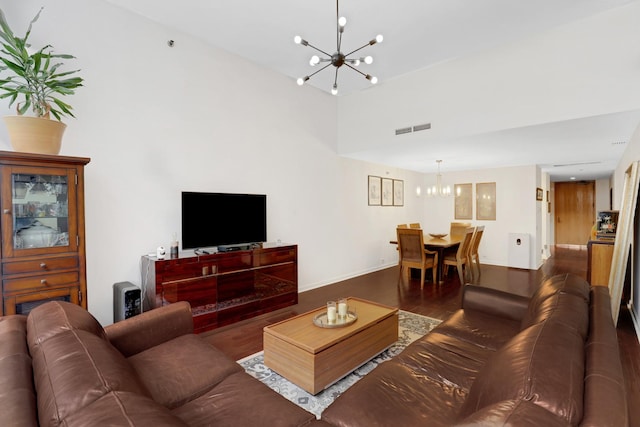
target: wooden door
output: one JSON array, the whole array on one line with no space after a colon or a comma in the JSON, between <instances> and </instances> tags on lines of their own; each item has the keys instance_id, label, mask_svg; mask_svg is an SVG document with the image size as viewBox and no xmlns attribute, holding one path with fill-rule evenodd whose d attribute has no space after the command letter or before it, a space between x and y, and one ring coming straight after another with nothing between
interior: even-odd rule
<instances>
[{"instance_id":1,"label":"wooden door","mask_svg":"<svg viewBox=\"0 0 640 427\"><path fill-rule=\"evenodd\" d=\"M586 245L590 238L590 231L595 222L595 181L584 181L582 182L559 182L555 183L555 244Z\"/></svg>"}]
</instances>

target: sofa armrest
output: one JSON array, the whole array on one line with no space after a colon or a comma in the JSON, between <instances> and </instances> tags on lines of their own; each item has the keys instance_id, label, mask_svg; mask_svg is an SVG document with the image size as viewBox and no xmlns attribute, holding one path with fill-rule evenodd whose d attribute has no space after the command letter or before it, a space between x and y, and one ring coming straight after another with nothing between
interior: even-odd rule
<instances>
[{"instance_id":1,"label":"sofa armrest","mask_svg":"<svg viewBox=\"0 0 640 427\"><path fill-rule=\"evenodd\" d=\"M463 289L462 302L462 308L466 310L477 310L488 314L495 315L518 321L522 320L528 308L529 298L490 288L467 284Z\"/></svg>"},{"instance_id":2,"label":"sofa armrest","mask_svg":"<svg viewBox=\"0 0 640 427\"><path fill-rule=\"evenodd\" d=\"M193 333L193 319L190 304L185 301L181 301L154 309L136 316L105 327L106 334L110 342L126 357L131 356L145 350L183 335Z\"/></svg>"}]
</instances>

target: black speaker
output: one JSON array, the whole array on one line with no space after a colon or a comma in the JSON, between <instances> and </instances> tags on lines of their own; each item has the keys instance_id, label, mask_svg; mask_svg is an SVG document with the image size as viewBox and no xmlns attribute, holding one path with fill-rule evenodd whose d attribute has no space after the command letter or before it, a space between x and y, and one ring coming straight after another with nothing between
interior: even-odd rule
<instances>
[{"instance_id":1,"label":"black speaker","mask_svg":"<svg viewBox=\"0 0 640 427\"><path fill-rule=\"evenodd\" d=\"M141 313L141 289L130 282L120 282L113 285L114 297L113 295L114 309L114 322L116 322L132 317Z\"/></svg>"}]
</instances>

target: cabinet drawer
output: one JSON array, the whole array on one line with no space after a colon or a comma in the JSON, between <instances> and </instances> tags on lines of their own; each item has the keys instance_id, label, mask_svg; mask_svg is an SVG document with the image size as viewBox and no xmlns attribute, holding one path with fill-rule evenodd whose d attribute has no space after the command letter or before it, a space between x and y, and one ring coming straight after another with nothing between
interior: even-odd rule
<instances>
[{"instance_id":1,"label":"cabinet drawer","mask_svg":"<svg viewBox=\"0 0 640 427\"><path fill-rule=\"evenodd\" d=\"M4 292L21 291L32 289L45 289L79 282L79 273L76 271L72 272L55 274L48 274L15 279L4 280L3 283Z\"/></svg>"},{"instance_id":2,"label":"cabinet drawer","mask_svg":"<svg viewBox=\"0 0 640 427\"><path fill-rule=\"evenodd\" d=\"M296 258L295 249L289 249L275 250L271 250L263 252L258 253L255 255L254 264L256 266L261 266L273 264L278 263L295 261Z\"/></svg>"},{"instance_id":3,"label":"cabinet drawer","mask_svg":"<svg viewBox=\"0 0 640 427\"><path fill-rule=\"evenodd\" d=\"M78 257L64 257L62 258L45 258L37 260L3 263L3 275L9 275L27 273L39 274L41 272L45 273L51 271L67 269L73 269L78 268Z\"/></svg>"}]
</instances>

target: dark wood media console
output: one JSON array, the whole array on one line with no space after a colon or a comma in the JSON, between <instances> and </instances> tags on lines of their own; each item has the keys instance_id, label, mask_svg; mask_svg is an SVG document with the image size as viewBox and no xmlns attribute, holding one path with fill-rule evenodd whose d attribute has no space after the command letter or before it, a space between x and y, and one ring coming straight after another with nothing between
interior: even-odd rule
<instances>
[{"instance_id":1,"label":"dark wood media console","mask_svg":"<svg viewBox=\"0 0 640 427\"><path fill-rule=\"evenodd\" d=\"M143 256L141 268L145 311L157 307L179 301L187 301L191 304L195 331L201 332L298 303L297 245L286 245L264 244L262 248L203 255L180 256L179 258L161 260L148 256Z\"/></svg>"}]
</instances>

